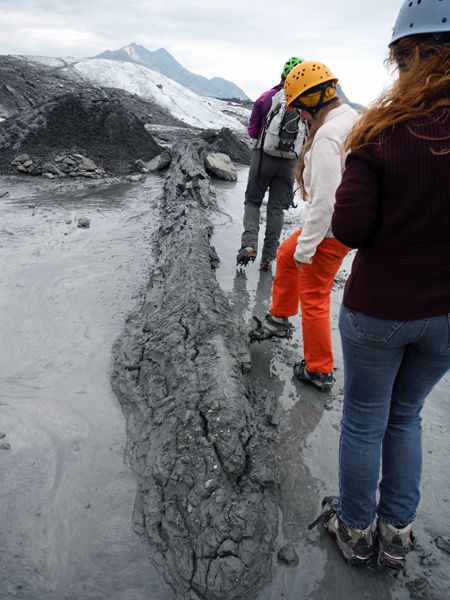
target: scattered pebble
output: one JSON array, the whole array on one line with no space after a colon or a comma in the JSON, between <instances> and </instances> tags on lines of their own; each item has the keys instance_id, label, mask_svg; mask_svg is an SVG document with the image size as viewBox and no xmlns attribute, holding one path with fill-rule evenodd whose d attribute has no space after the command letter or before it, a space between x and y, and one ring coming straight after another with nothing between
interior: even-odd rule
<instances>
[{"instance_id":1,"label":"scattered pebble","mask_svg":"<svg viewBox=\"0 0 450 600\"><path fill-rule=\"evenodd\" d=\"M438 536L435 540L437 547L446 552L450 554L450 540L446 540L440 536Z\"/></svg>"},{"instance_id":2,"label":"scattered pebble","mask_svg":"<svg viewBox=\"0 0 450 600\"><path fill-rule=\"evenodd\" d=\"M412 592L424 589L427 585L429 580L425 577L421 577L407 583L406 586L410 592Z\"/></svg>"},{"instance_id":3,"label":"scattered pebble","mask_svg":"<svg viewBox=\"0 0 450 600\"><path fill-rule=\"evenodd\" d=\"M82 217L83 218L79 218L77 222L77 227L80 228L86 228L86 229L90 227L90 220Z\"/></svg>"},{"instance_id":4,"label":"scattered pebble","mask_svg":"<svg viewBox=\"0 0 450 600\"><path fill-rule=\"evenodd\" d=\"M297 554L294 549L284 546L286 547L281 548L278 554L279 561L287 565L294 566L298 565L299 561L299 558Z\"/></svg>"}]
</instances>

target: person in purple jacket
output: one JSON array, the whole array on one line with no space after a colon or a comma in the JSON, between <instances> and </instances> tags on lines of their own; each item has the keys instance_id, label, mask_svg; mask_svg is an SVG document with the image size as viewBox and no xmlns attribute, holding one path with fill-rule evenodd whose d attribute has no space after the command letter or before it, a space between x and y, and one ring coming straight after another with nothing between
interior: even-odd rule
<instances>
[{"instance_id":1,"label":"person in purple jacket","mask_svg":"<svg viewBox=\"0 0 450 600\"><path fill-rule=\"evenodd\" d=\"M420 498L419 490L422 468L421 411L428 394L450 368L450 1L407 0L400 9L390 45L390 61L399 71L398 81L369 108L355 125L344 145L344 151L351 149L341 183L337 191L332 224L333 235L343 244L358 249L345 289L339 322L344 360L344 398L339 457L339 497L327 496L322 503L324 523L350 564L367 564L375 554L379 565L401 570L414 541L412 530ZM442 534L450 532L444 518Z\"/></svg>"},{"instance_id":2,"label":"person in purple jacket","mask_svg":"<svg viewBox=\"0 0 450 600\"><path fill-rule=\"evenodd\" d=\"M294 195L293 191L294 181L293 171L297 160L272 156L266 153L256 144L253 151L245 197L245 206L243 222L244 230L241 240L241 248L237 255L237 265L246 266L250 261L254 261L257 255L260 220L260 209L265 193L269 189L266 226L264 243L262 251L260 269L270 271L278 249L281 232L284 221L284 213L292 204ZM292 57L284 65L280 83L262 94L254 103L249 122L248 131L250 138L258 139L266 123L266 118L271 108L273 96L284 88L284 81L291 70L304 60L299 57Z\"/></svg>"}]
</instances>

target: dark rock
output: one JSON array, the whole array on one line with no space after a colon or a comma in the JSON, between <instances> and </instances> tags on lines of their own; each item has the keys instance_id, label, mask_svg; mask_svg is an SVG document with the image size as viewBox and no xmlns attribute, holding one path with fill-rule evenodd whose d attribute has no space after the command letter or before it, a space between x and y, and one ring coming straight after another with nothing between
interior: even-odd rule
<instances>
[{"instance_id":1,"label":"dark rock","mask_svg":"<svg viewBox=\"0 0 450 600\"><path fill-rule=\"evenodd\" d=\"M124 331L114 347L113 386L127 418L127 452L139 482L134 514L135 530L147 539L151 560L173 588L176 599L198 598L212 600L252 600L270 580L274 542L278 531L279 461L274 447L279 434L271 419L278 407L275 396L255 387L250 378L242 373L239 348L247 345L247 333L217 282L211 258L215 253L210 245L212 227L208 220L208 210L215 205L204 163L209 148L203 140L173 146L171 167L166 175L160 230L155 241L158 255L142 309L128 316Z\"/></svg>"},{"instance_id":2,"label":"dark rock","mask_svg":"<svg viewBox=\"0 0 450 600\"><path fill-rule=\"evenodd\" d=\"M134 163L137 168L144 173L147 173L148 171L146 167L146 163L143 160L139 159Z\"/></svg>"},{"instance_id":3,"label":"dark rock","mask_svg":"<svg viewBox=\"0 0 450 600\"><path fill-rule=\"evenodd\" d=\"M68 174L70 172L71 168L70 166L65 163L61 162L60 161L59 167L60 171L64 174Z\"/></svg>"},{"instance_id":4,"label":"dark rock","mask_svg":"<svg viewBox=\"0 0 450 600\"><path fill-rule=\"evenodd\" d=\"M437 547L446 552L450 554L450 540L446 540L440 536L438 536L435 540Z\"/></svg>"},{"instance_id":5,"label":"dark rock","mask_svg":"<svg viewBox=\"0 0 450 600\"><path fill-rule=\"evenodd\" d=\"M414 594L414 592L423 590L427 585L428 585L429 581L426 577L421 577L407 583L406 584L407 589L412 593Z\"/></svg>"},{"instance_id":6,"label":"dark rock","mask_svg":"<svg viewBox=\"0 0 450 600\"><path fill-rule=\"evenodd\" d=\"M150 172L161 171L168 167L171 163L172 158L169 151L165 150L160 154L156 157L147 163L146 163L145 167L149 173Z\"/></svg>"},{"instance_id":7,"label":"dark rock","mask_svg":"<svg viewBox=\"0 0 450 600\"><path fill-rule=\"evenodd\" d=\"M79 218L77 222L77 227L80 228L89 228L90 226L90 220L86 218Z\"/></svg>"},{"instance_id":8,"label":"dark rock","mask_svg":"<svg viewBox=\"0 0 450 600\"><path fill-rule=\"evenodd\" d=\"M199 134L199 136L209 143L212 152L219 152L228 155L233 162L236 163L246 165L250 165L252 153L251 149L243 141L239 140L235 134L228 128L223 128L219 131L215 130L207 130Z\"/></svg>"},{"instance_id":9,"label":"dark rock","mask_svg":"<svg viewBox=\"0 0 450 600\"><path fill-rule=\"evenodd\" d=\"M38 166L34 164L30 164L32 165L28 166L26 170L27 170L30 175L35 175L33 176L41 175L42 173L42 172Z\"/></svg>"},{"instance_id":10,"label":"dark rock","mask_svg":"<svg viewBox=\"0 0 450 600\"><path fill-rule=\"evenodd\" d=\"M279 561L287 565L294 566L298 565L299 561L299 557L293 548L290 548L286 546L282 548L278 553L278 557Z\"/></svg>"}]
</instances>

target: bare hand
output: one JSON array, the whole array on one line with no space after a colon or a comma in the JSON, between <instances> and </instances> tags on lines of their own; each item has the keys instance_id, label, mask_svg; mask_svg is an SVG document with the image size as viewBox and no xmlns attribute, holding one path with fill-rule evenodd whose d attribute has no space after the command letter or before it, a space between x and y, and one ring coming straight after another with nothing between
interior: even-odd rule
<instances>
[{"instance_id":1,"label":"bare hand","mask_svg":"<svg viewBox=\"0 0 450 600\"><path fill-rule=\"evenodd\" d=\"M302 263L298 261L294 258L294 262L296 267L299 272L303 274L304 272L302 267L307 266L309 266L308 263ZM309 265L310 264L312 263L312 259L311 257Z\"/></svg>"}]
</instances>

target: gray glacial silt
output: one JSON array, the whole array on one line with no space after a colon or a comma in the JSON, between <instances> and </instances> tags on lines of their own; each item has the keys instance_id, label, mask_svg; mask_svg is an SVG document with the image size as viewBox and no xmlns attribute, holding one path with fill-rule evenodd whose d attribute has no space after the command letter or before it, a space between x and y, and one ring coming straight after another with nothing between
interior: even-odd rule
<instances>
[{"instance_id":1,"label":"gray glacial silt","mask_svg":"<svg viewBox=\"0 0 450 600\"><path fill-rule=\"evenodd\" d=\"M218 284L215 275L218 258L210 243L212 228L208 218L210 210L215 207L203 161L209 149L205 141L198 140L172 147L172 165L166 177L160 229L155 241L157 260L142 309L131 314L115 347L113 385L127 418L128 444L127 451L137 475L139 487L135 507L135 529L147 539L151 559L180 599L251 600L271 580L274 544L278 529L279 462L275 449L278 433L277 403L274 395L256 388L246 371L249 365L247 334Z\"/></svg>"},{"instance_id":2,"label":"gray glacial silt","mask_svg":"<svg viewBox=\"0 0 450 600\"><path fill-rule=\"evenodd\" d=\"M151 262L150 241L158 225L158 202L162 186L161 178L154 175L138 186L114 181L97 185L71 181L60 182L12 176L0 178L0 445L8 444L10 449L0 449L0 600L174 600L167 585L149 563L146 545L131 529L136 487L135 475L123 459L126 436L125 418L110 385L111 348L121 331L127 314L140 301L139 292L146 283ZM90 218L90 229L76 227L80 217Z\"/></svg>"}]
</instances>

